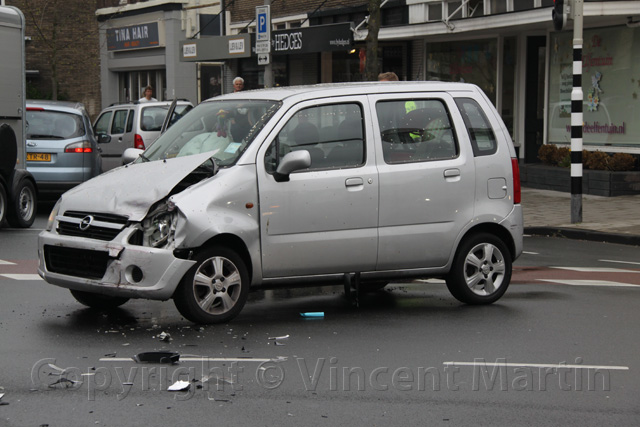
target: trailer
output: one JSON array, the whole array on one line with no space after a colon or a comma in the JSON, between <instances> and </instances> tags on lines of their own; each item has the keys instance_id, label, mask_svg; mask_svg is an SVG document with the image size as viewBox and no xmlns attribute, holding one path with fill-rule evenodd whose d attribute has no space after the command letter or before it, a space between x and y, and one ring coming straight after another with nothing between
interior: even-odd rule
<instances>
[{"instance_id":1,"label":"trailer","mask_svg":"<svg viewBox=\"0 0 640 427\"><path fill-rule=\"evenodd\" d=\"M11 227L29 228L34 222L37 204L37 187L33 176L26 170L25 117L26 78L25 67L25 17L19 9L9 6L0 6L0 80L0 226L7 222Z\"/></svg>"}]
</instances>

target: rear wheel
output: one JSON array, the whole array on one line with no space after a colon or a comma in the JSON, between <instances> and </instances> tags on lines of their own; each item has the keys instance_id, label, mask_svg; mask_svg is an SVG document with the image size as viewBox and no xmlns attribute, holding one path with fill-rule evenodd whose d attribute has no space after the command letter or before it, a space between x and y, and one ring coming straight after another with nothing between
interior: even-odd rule
<instances>
[{"instance_id":1,"label":"rear wheel","mask_svg":"<svg viewBox=\"0 0 640 427\"><path fill-rule=\"evenodd\" d=\"M461 302L475 305L492 303L499 299L505 292L510 282L512 271L512 264L509 251L503 241L488 233L478 233L464 240L457 252L450 272L446 279L447 286L452 295Z\"/></svg>"},{"instance_id":2,"label":"rear wheel","mask_svg":"<svg viewBox=\"0 0 640 427\"><path fill-rule=\"evenodd\" d=\"M242 258L234 251L223 247L213 246L202 251L195 257L196 263L184 276L174 296L174 302L178 310L184 317L192 322L206 324L227 322L239 314L245 304L248 297L250 285L248 271Z\"/></svg>"},{"instance_id":3,"label":"rear wheel","mask_svg":"<svg viewBox=\"0 0 640 427\"><path fill-rule=\"evenodd\" d=\"M109 296L105 295L88 292L74 290L70 290L71 293L77 301L86 306L98 309L112 309L120 306L127 302L130 298Z\"/></svg>"},{"instance_id":4,"label":"rear wheel","mask_svg":"<svg viewBox=\"0 0 640 427\"><path fill-rule=\"evenodd\" d=\"M7 218L10 225L14 227L27 228L33 224L36 214L36 205L37 203L35 187L31 181L27 179L22 179L16 192L16 197L10 201L7 213Z\"/></svg>"}]
</instances>

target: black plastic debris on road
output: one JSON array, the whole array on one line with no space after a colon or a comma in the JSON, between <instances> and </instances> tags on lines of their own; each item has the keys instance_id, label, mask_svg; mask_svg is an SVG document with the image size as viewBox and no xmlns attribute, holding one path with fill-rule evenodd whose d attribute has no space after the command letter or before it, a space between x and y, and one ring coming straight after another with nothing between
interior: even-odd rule
<instances>
[{"instance_id":1,"label":"black plastic debris on road","mask_svg":"<svg viewBox=\"0 0 640 427\"><path fill-rule=\"evenodd\" d=\"M160 352L144 352L133 356L133 360L138 363L154 363L173 364L178 363L180 354L176 352Z\"/></svg>"}]
</instances>

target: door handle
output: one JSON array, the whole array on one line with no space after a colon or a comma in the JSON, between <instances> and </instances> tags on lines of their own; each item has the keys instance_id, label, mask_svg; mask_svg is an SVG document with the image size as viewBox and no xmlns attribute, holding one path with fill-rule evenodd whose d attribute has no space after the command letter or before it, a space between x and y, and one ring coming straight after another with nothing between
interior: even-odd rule
<instances>
[{"instance_id":1,"label":"door handle","mask_svg":"<svg viewBox=\"0 0 640 427\"><path fill-rule=\"evenodd\" d=\"M458 169L446 169L443 174L445 178L456 177L460 176L460 170Z\"/></svg>"},{"instance_id":2,"label":"door handle","mask_svg":"<svg viewBox=\"0 0 640 427\"><path fill-rule=\"evenodd\" d=\"M361 178L357 177L355 178L347 178L345 182L345 186L348 187L360 186L364 184L364 180Z\"/></svg>"}]
</instances>

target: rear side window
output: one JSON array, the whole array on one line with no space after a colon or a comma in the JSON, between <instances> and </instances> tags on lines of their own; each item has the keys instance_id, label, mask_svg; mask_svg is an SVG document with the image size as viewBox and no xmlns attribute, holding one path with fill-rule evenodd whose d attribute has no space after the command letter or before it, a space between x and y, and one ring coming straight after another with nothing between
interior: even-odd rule
<instances>
[{"instance_id":1,"label":"rear side window","mask_svg":"<svg viewBox=\"0 0 640 427\"><path fill-rule=\"evenodd\" d=\"M311 167L307 170L329 169L361 166L364 162L365 156L365 146L362 105L355 103L346 103L319 106L303 109L290 119L270 147L265 158L265 166L268 172L273 173L283 156L292 151L303 150L309 151L311 158Z\"/></svg>"},{"instance_id":2,"label":"rear side window","mask_svg":"<svg viewBox=\"0 0 640 427\"><path fill-rule=\"evenodd\" d=\"M482 156L494 154L497 150L497 144L495 135L491 126L486 116L479 105L475 100L468 98L457 98L455 102L458 106L460 110L470 138L474 154L474 156Z\"/></svg>"},{"instance_id":3,"label":"rear side window","mask_svg":"<svg viewBox=\"0 0 640 427\"><path fill-rule=\"evenodd\" d=\"M166 115L170 106L166 106L158 106L148 107L142 108L141 113L141 130L146 131L160 131Z\"/></svg>"},{"instance_id":4,"label":"rear side window","mask_svg":"<svg viewBox=\"0 0 640 427\"><path fill-rule=\"evenodd\" d=\"M391 164L451 159L457 157L459 153L457 143L447 108L441 100L422 100L410 99L406 100L382 101L377 103L376 108L381 135L384 159L386 163Z\"/></svg>"}]
</instances>

